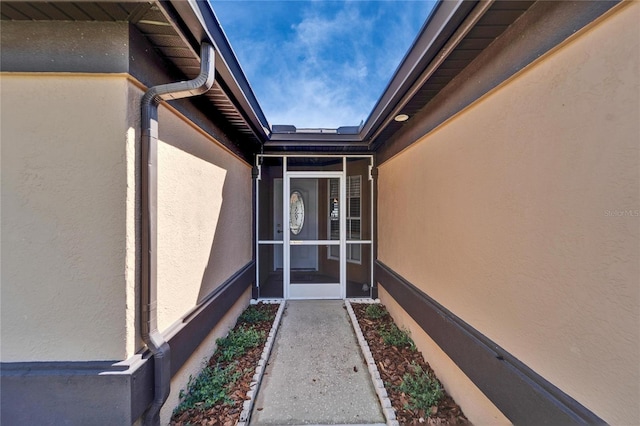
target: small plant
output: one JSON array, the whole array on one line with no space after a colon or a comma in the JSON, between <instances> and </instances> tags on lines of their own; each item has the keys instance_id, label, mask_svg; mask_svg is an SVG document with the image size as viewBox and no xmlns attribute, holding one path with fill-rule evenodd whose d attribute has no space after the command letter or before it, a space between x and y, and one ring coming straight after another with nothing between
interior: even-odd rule
<instances>
[{"instance_id":1,"label":"small plant","mask_svg":"<svg viewBox=\"0 0 640 426\"><path fill-rule=\"evenodd\" d=\"M383 340L385 344L394 346L399 347L408 347L413 350L415 349L415 345L407 332L403 330L399 329L395 323L390 323L388 326L382 325L379 327L378 331Z\"/></svg>"},{"instance_id":2,"label":"small plant","mask_svg":"<svg viewBox=\"0 0 640 426\"><path fill-rule=\"evenodd\" d=\"M247 349L258 346L264 341L265 337L264 332L260 332L252 328L241 327L235 330L231 330L227 336L216 340L217 347L216 352L219 353L221 361L229 361L245 353Z\"/></svg>"},{"instance_id":3,"label":"small plant","mask_svg":"<svg viewBox=\"0 0 640 426\"><path fill-rule=\"evenodd\" d=\"M195 379L190 376L187 386L187 393L182 390L179 392L180 403L174 411L174 415L179 414L189 409L205 410L212 407L219 402L231 403L228 393L230 384L238 380L243 372L235 371L236 367L234 363L224 368L222 368L218 365L205 367Z\"/></svg>"},{"instance_id":4,"label":"small plant","mask_svg":"<svg viewBox=\"0 0 640 426\"><path fill-rule=\"evenodd\" d=\"M375 320L383 318L388 315L388 313L384 307L383 305L377 303L375 304L369 304L365 310L365 315L370 319Z\"/></svg>"},{"instance_id":5,"label":"small plant","mask_svg":"<svg viewBox=\"0 0 640 426\"><path fill-rule=\"evenodd\" d=\"M257 305L250 305L240 316L238 322L242 324L253 324L258 322L267 321L273 321L274 317L269 311L258 309Z\"/></svg>"},{"instance_id":6,"label":"small plant","mask_svg":"<svg viewBox=\"0 0 640 426\"><path fill-rule=\"evenodd\" d=\"M431 407L436 406L440 400L445 394L439 381L428 372L423 370L419 365L412 363L413 373L407 373L403 376L401 384L396 388L407 396L409 401L405 406L406 409L415 410L424 410L426 414L430 412Z\"/></svg>"}]
</instances>

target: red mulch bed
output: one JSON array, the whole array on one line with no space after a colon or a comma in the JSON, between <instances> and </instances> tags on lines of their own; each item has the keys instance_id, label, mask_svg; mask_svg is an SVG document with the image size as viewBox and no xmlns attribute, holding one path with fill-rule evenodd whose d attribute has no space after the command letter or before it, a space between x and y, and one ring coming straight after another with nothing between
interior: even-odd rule
<instances>
[{"instance_id":1,"label":"red mulch bed","mask_svg":"<svg viewBox=\"0 0 640 426\"><path fill-rule=\"evenodd\" d=\"M470 425L460 408L446 392L439 404L428 413L416 410L409 410L404 407L408 400L404 394L395 389L400 383L404 374L411 371L410 367L413 362L421 366L425 371L433 372L420 353L407 347L400 348L385 344L377 331L380 325L393 322L390 316L375 320L368 319L365 314L366 304L352 303L353 309L380 373L400 425ZM232 426L237 423L253 376L267 339L262 344L249 350L243 355L231 361L237 363L235 369L244 372L243 376L232 385L230 391L231 404L220 403L209 409L190 409L172 417L171 426L201 425ZM267 337L272 325L272 320L252 324L257 330L263 331ZM255 307L270 311L274 317L279 307L278 304L259 304ZM221 362L215 353L209 360L209 365L220 365L225 368L230 362Z\"/></svg>"},{"instance_id":2,"label":"red mulch bed","mask_svg":"<svg viewBox=\"0 0 640 426\"><path fill-rule=\"evenodd\" d=\"M246 395L250 388L250 384L263 351L266 340L266 336L264 342L257 347L249 349L245 354L233 360L236 364L236 370L244 372L241 378L231 385L230 396L232 404L220 403L207 410L190 409L172 417L170 425L175 426L197 425L218 426L232 426L236 424L242 411L243 402L248 399ZM274 321L262 321L251 324L257 331L264 331L264 335L268 336ZM254 307L270 312L274 318L280 304L269 304L259 303ZM216 353L209 359L209 366L218 364L222 367L226 367L230 363L219 360ZM240 325L236 324L236 328Z\"/></svg>"},{"instance_id":3,"label":"red mulch bed","mask_svg":"<svg viewBox=\"0 0 640 426\"><path fill-rule=\"evenodd\" d=\"M429 365L423 358L421 353L408 347L398 347L385 344L377 331L382 324L386 326L394 321L390 315L374 320L367 318L365 311L368 304L352 303L352 307L364 336L367 341L373 357L376 363L393 407L396 411L397 419L401 425L466 425L470 424L460 408L446 392L437 407L432 407L431 413L426 413L422 410L411 410L404 407L408 401L406 395L395 388L401 383L404 374L412 371L410 367L412 362L421 366L423 370L434 374Z\"/></svg>"}]
</instances>

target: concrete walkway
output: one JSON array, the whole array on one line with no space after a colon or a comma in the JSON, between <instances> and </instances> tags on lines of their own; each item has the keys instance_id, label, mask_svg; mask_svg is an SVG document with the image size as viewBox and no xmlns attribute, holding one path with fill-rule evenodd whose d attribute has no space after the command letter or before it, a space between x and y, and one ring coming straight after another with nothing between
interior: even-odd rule
<instances>
[{"instance_id":1,"label":"concrete walkway","mask_svg":"<svg viewBox=\"0 0 640 426\"><path fill-rule=\"evenodd\" d=\"M288 301L263 380L251 416L250 425L355 424L384 424L385 421L366 366L344 305L343 301Z\"/></svg>"}]
</instances>

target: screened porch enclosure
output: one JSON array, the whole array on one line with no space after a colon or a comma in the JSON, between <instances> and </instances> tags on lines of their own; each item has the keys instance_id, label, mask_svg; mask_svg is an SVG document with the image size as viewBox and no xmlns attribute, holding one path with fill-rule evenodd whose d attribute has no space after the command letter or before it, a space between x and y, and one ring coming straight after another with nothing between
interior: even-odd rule
<instances>
[{"instance_id":1,"label":"screened porch enclosure","mask_svg":"<svg viewBox=\"0 0 640 426\"><path fill-rule=\"evenodd\" d=\"M256 180L257 290L259 298L310 299L331 299L372 297L373 219L373 182L371 175L374 159L370 156L303 156L259 155L257 159L258 176Z\"/></svg>"}]
</instances>

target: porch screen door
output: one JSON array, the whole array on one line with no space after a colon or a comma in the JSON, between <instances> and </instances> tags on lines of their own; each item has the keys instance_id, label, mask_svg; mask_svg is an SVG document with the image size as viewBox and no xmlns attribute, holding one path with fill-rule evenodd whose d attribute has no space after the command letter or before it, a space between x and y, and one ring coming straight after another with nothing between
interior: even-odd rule
<instances>
[{"instance_id":1,"label":"porch screen door","mask_svg":"<svg viewBox=\"0 0 640 426\"><path fill-rule=\"evenodd\" d=\"M339 196L330 199L329 194L333 183L334 189L336 180L340 183L339 188L343 188L342 182L343 174L336 172L290 172L286 175L283 202L284 222L288 224L284 237L285 282L288 299L337 299L345 297L345 273L346 263L344 257L344 216L340 207L344 204L344 195L341 190Z\"/></svg>"}]
</instances>

